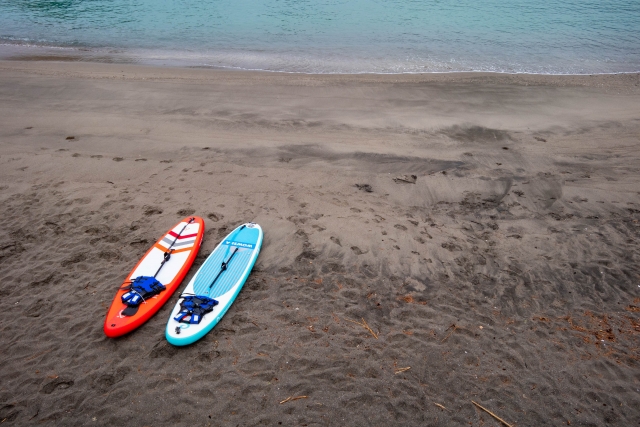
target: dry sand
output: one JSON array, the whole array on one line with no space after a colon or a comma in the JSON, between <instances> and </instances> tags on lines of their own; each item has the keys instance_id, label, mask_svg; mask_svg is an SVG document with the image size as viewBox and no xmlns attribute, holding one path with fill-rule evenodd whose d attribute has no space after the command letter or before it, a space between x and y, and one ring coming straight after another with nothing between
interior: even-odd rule
<instances>
[{"instance_id":1,"label":"dry sand","mask_svg":"<svg viewBox=\"0 0 640 427\"><path fill-rule=\"evenodd\" d=\"M564 77L473 74L393 76L318 76L139 67L133 65L6 61L0 63L0 365L0 420L8 425L241 426L263 425L352 426L497 426L501 424L472 404L472 399L515 426L632 426L640 423L640 75ZM229 229L246 220L260 223L266 236L255 270L227 315L203 340L187 348L174 348L164 339L164 327L177 294L150 322L123 339L107 339L102 330L105 313L120 283L148 246L178 220L192 213L204 217L208 231L191 275ZM376 336L358 323L364 320Z\"/></svg>"}]
</instances>

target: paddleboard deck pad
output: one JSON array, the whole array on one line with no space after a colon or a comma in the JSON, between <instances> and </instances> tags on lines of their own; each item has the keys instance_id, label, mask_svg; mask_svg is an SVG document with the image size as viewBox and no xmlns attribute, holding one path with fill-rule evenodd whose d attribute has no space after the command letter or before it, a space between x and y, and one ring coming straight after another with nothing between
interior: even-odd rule
<instances>
[{"instance_id":1,"label":"paddleboard deck pad","mask_svg":"<svg viewBox=\"0 0 640 427\"><path fill-rule=\"evenodd\" d=\"M263 239L263 233L261 227L254 223L246 223L233 230L215 249L196 273L182 293L170 316L166 330L166 338L172 345L181 346L193 343L208 333L221 319L234 301L248 277L259 254Z\"/></svg>"},{"instance_id":2,"label":"paddleboard deck pad","mask_svg":"<svg viewBox=\"0 0 640 427\"><path fill-rule=\"evenodd\" d=\"M148 320L164 305L179 286L196 258L204 235L204 222L202 218L193 216L184 219L165 234L149 249L129 274L118 291L107 314L104 326L104 331L107 336L113 338L124 335L138 328ZM152 286L154 292L146 293L139 287ZM132 283L138 285L132 289Z\"/></svg>"}]
</instances>

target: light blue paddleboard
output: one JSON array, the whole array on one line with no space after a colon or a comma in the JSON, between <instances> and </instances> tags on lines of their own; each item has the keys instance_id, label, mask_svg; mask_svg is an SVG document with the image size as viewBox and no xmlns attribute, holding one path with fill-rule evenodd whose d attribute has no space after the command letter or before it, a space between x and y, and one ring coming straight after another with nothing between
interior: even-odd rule
<instances>
[{"instance_id":1,"label":"light blue paddleboard","mask_svg":"<svg viewBox=\"0 0 640 427\"><path fill-rule=\"evenodd\" d=\"M166 338L172 345L181 346L193 343L208 333L220 320L227 311L236 298L248 277L258 256L263 240L263 233L261 227L254 223L248 223L240 226L230 233L216 248L204 262L182 293L181 297L171 313L166 330ZM214 299L219 302L211 312L204 314L198 324L190 323L190 315L181 322L175 320L181 312L182 295L193 295L204 296ZM222 263L226 261L226 270L222 269Z\"/></svg>"}]
</instances>

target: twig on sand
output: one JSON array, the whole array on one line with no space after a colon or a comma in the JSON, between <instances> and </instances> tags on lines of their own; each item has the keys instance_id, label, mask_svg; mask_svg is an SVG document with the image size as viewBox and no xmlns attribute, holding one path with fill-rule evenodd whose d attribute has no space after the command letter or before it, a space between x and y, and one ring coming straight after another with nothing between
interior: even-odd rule
<instances>
[{"instance_id":1,"label":"twig on sand","mask_svg":"<svg viewBox=\"0 0 640 427\"><path fill-rule=\"evenodd\" d=\"M399 368L395 370L395 374L399 374L400 373L405 372L411 369L411 367L406 367L404 368Z\"/></svg>"},{"instance_id":2,"label":"twig on sand","mask_svg":"<svg viewBox=\"0 0 640 427\"><path fill-rule=\"evenodd\" d=\"M363 324L366 329L373 335L375 339L378 339L378 335L371 329L364 319L365 318L362 318Z\"/></svg>"},{"instance_id":3,"label":"twig on sand","mask_svg":"<svg viewBox=\"0 0 640 427\"><path fill-rule=\"evenodd\" d=\"M435 405L447 411L450 411L447 408L442 405L438 403L434 402Z\"/></svg>"},{"instance_id":4,"label":"twig on sand","mask_svg":"<svg viewBox=\"0 0 640 427\"><path fill-rule=\"evenodd\" d=\"M347 319L345 318L344 320L354 323L363 327L369 331L373 336L376 339L378 339L378 335L371 329L364 319L363 317L362 319L362 323L353 320Z\"/></svg>"},{"instance_id":5,"label":"twig on sand","mask_svg":"<svg viewBox=\"0 0 640 427\"><path fill-rule=\"evenodd\" d=\"M506 422L506 421L499 417L495 414L482 406L476 402L472 400L472 403L479 408L486 412L497 420L504 424L505 426L509 427L513 427L513 426Z\"/></svg>"},{"instance_id":6,"label":"twig on sand","mask_svg":"<svg viewBox=\"0 0 640 427\"><path fill-rule=\"evenodd\" d=\"M364 326L361 323L353 320L347 319L345 318L344 320L348 321L352 323L359 324L357 325Z\"/></svg>"},{"instance_id":7,"label":"twig on sand","mask_svg":"<svg viewBox=\"0 0 640 427\"><path fill-rule=\"evenodd\" d=\"M303 396L291 396L284 400L279 402L280 404L284 404L284 403L301 399L305 399L309 397L305 395L301 395Z\"/></svg>"},{"instance_id":8,"label":"twig on sand","mask_svg":"<svg viewBox=\"0 0 640 427\"><path fill-rule=\"evenodd\" d=\"M458 328L458 326L454 324L452 324L448 329L449 329L453 328L441 342L443 342L449 338Z\"/></svg>"}]
</instances>

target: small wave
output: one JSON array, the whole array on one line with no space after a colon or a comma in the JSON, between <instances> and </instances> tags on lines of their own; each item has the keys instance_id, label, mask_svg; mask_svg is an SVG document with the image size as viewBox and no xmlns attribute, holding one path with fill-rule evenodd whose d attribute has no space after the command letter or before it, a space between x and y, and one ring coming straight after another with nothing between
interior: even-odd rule
<instances>
[{"instance_id":1,"label":"small wave","mask_svg":"<svg viewBox=\"0 0 640 427\"><path fill-rule=\"evenodd\" d=\"M184 67L308 74L409 74L473 72L484 73L563 75L634 73L640 71L640 66L636 64L602 60L567 60L544 64L527 63L522 61L507 62L492 58L494 63L477 58L475 60L454 58L444 60L430 57L401 57L394 54L370 56L357 52L348 54L326 51L310 55L303 52L292 53L238 50L203 51L171 49L131 49L111 47L59 46L28 40L0 39L0 59L38 59L126 63L173 67Z\"/></svg>"}]
</instances>

